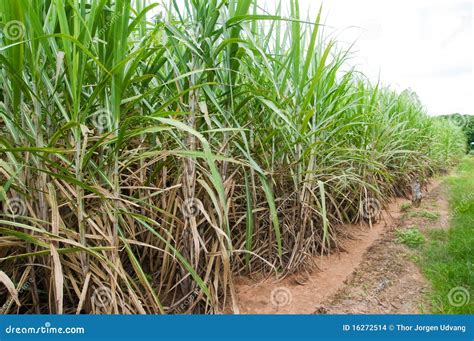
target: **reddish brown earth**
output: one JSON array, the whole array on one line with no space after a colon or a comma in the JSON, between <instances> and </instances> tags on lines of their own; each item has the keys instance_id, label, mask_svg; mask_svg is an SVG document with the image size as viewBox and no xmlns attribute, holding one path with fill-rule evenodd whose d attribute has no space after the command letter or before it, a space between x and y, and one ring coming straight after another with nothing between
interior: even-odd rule
<instances>
[{"instance_id":1,"label":"reddish brown earth","mask_svg":"<svg viewBox=\"0 0 474 341\"><path fill-rule=\"evenodd\" d=\"M438 180L430 185L419 208L411 208L405 212L401 212L401 204L408 202L404 199L395 199L382 214L382 219L371 227L356 225L345 226L345 231L349 237L341 242L344 252L315 258L317 269L309 273L292 275L280 280L272 278L261 281L243 277L236 279L237 302L242 314L308 314L329 313L334 314L357 313L361 314L393 313L397 314L422 313L429 308L425 295L429 290L429 285L413 261L413 251L396 241L395 229L405 228L415 225L423 231L434 228L447 228L448 206L444 185Z\"/></svg>"}]
</instances>

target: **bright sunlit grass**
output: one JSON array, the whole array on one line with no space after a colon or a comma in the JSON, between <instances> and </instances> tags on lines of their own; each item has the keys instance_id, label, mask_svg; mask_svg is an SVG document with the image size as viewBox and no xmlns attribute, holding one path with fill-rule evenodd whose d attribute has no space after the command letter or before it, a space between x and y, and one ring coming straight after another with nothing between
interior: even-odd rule
<instances>
[{"instance_id":1,"label":"bright sunlit grass","mask_svg":"<svg viewBox=\"0 0 474 341\"><path fill-rule=\"evenodd\" d=\"M449 230L438 230L431 232L431 240L425 251L421 265L424 272L433 285L432 302L434 312L449 314L474 314L474 308L474 190L474 158L465 158L459 168L459 174L450 178L449 185L451 194L450 203L451 221Z\"/></svg>"}]
</instances>

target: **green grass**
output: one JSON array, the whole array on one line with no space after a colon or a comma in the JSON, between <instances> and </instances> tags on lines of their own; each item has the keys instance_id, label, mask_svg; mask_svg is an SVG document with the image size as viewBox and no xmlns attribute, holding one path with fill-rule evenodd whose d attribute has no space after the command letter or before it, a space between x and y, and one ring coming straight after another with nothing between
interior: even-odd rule
<instances>
[{"instance_id":1,"label":"green grass","mask_svg":"<svg viewBox=\"0 0 474 341\"><path fill-rule=\"evenodd\" d=\"M425 242L425 238L423 234L422 234L417 226L412 226L405 229L398 229L395 231L396 239L398 242L406 245L412 248L414 248L418 247L424 243Z\"/></svg>"},{"instance_id":2,"label":"green grass","mask_svg":"<svg viewBox=\"0 0 474 341\"><path fill-rule=\"evenodd\" d=\"M426 276L432 283L433 291L431 298L433 308L435 313L473 314L474 310L474 182L474 158L466 158L459 167L457 174L449 178L450 198L450 211L452 215L449 230L435 230L430 233L429 242L424 251L420 264Z\"/></svg>"},{"instance_id":3,"label":"green grass","mask_svg":"<svg viewBox=\"0 0 474 341\"><path fill-rule=\"evenodd\" d=\"M439 213L435 212L431 212L426 210L420 210L422 211L417 211L409 213L408 216L408 217L413 218L424 218L429 220L434 221L438 220L440 216Z\"/></svg>"},{"instance_id":4,"label":"green grass","mask_svg":"<svg viewBox=\"0 0 474 341\"><path fill-rule=\"evenodd\" d=\"M408 202L405 202L401 204L400 208L401 212L406 212L412 208L413 207L412 203Z\"/></svg>"}]
</instances>

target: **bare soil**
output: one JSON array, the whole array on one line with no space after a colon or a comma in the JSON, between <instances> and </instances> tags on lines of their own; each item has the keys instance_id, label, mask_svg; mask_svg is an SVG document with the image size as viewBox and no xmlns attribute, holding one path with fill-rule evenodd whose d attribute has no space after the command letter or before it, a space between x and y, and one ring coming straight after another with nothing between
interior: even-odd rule
<instances>
[{"instance_id":1,"label":"bare soil","mask_svg":"<svg viewBox=\"0 0 474 341\"><path fill-rule=\"evenodd\" d=\"M438 180L429 185L420 207L401 212L401 205L409 201L402 199L395 199L382 214L381 220L371 226L349 225L344 227L349 237L342 242L344 252L315 258L317 269L311 272L292 275L280 280L273 278L262 280L245 277L237 278L236 283L237 300L241 313L248 314L390 314L414 314L429 311L429 304L425 297L430 287L413 261L414 253L410 248L397 242L394 230L417 226L423 232L436 228L448 228L448 205L445 186Z\"/></svg>"}]
</instances>

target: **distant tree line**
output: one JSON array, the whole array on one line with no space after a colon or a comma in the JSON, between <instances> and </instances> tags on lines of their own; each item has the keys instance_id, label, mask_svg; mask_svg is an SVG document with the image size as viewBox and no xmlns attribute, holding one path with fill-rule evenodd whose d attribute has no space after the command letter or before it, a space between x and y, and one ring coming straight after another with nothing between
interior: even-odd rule
<instances>
[{"instance_id":1,"label":"distant tree line","mask_svg":"<svg viewBox=\"0 0 474 341\"><path fill-rule=\"evenodd\" d=\"M474 143L474 116L472 115L462 115L458 113L454 113L456 114L447 115L443 115L444 118L454 121L457 125L461 126L467 137L467 141L469 149L474 149L472 143Z\"/></svg>"}]
</instances>

